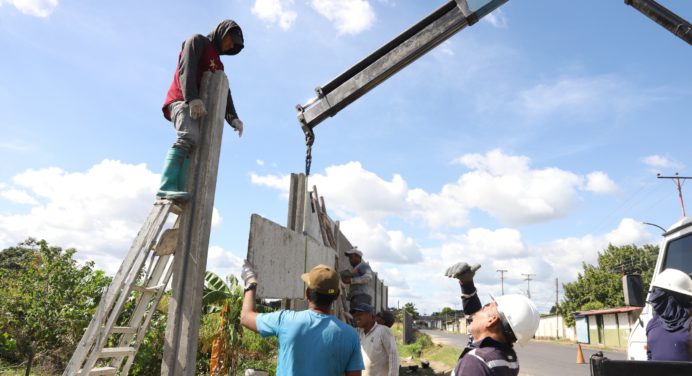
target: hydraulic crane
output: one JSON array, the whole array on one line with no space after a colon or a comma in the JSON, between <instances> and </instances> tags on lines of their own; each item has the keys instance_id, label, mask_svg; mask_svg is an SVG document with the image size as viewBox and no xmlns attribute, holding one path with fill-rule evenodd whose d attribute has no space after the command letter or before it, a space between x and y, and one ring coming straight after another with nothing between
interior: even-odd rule
<instances>
[{"instance_id":1,"label":"hydraulic crane","mask_svg":"<svg viewBox=\"0 0 692 376\"><path fill-rule=\"evenodd\" d=\"M509 0L450 0L426 17L323 86L315 88L316 96L305 104L296 106L298 119L305 134L307 147L306 160L306 175L309 175L311 160L311 150L314 140L314 128L328 117L333 116L378 85L464 28L472 25L507 2ZM685 20L653 0L624 0L625 4L629 5L664 27L688 43L692 44L692 26Z\"/></svg>"},{"instance_id":2,"label":"hydraulic crane","mask_svg":"<svg viewBox=\"0 0 692 376\"><path fill-rule=\"evenodd\" d=\"M333 116L341 110L399 71L461 30L474 24L479 20L507 2L509 0L450 0L432 13L323 86L315 89L317 96L303 105L296 105L298 119L305 134L307 147L306 164L306 175L309 175L311 160L311 147L314 141L313 128L328 117Z\"/></svg>"}]
</instances>

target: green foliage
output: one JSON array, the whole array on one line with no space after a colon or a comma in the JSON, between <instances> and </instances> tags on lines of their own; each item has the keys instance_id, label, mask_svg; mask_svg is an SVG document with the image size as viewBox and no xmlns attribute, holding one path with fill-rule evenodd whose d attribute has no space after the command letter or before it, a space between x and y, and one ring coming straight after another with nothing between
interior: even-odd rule
<instances>
[{"instance_id":1,"label":"green foliage","mask_svg":"<svg viewBox=\"0 0 692 376\"><path fill-rule=\"evenodd\" d=\"M200 349L201 353L198 359L198 373L209 372L213 364L218 364L217 369L223 374L238 375L244 368L252 368L263 369L274 372L276 365L275 356L278 351L278 343L275 338L264 340L256 333L249 331L244 331L240 324L240 315L242 307L244 292L242 287L235 276L231 275L224 281L220 276L208 271L205 276L205 288L203 298L203 320L200 330ZM258 306L258 311L266 311L268 307Z\"/></svg>"},{"instance_id":2,"label":"green foliage","mask_svg":"<svg viewBox=\"0 0 692 376\"><path fill-rule=\"evenodd\" d=\"M404 305L404 310L410 314L413 318L414 319L418 319L420 315L416 308L414 303L410 302L409 302Z\"/></svg>"},{"instance_id":3,"label":"green foliage","mask_svg":"<svg viewBox=\"0 0 692 376\"><path fill-rule=\"evenodd\" d=\"M400 356L404 357L408 356L412 356L419 359L423 351L433 346L432 341L429 336L420 332L416 332L415 337L415 341L411 344L399 346Z\"/></svg>"},{"instance_id":4,"label":"green foliage","mask_svg":"<svg viewBox=\"0 0 692 376\"><path fill-rule=\"evenodd\" d=\"M629 245L617 247L609 245L607 249L599 253L597 266L583 264L584 272L579 274L575 282L563 284L565 293L563 301L560 305L560 310L567 326L574 326L573 312L623 306L624 304L624 296L622 286L621 277L626 274L637 274L641 276L645 287L650 284L658 253L658 247L653 245L647 245L640 247Z\"/></svg>"},{"instance_id":5,"label":"green foliage","mask_svg":"<svg viewBox=\"0 0 692 376\"><path fill-rule=\"evenodd\" d=\"M161 375L161 365L163 358L163 351L165 336L165 332L167 321L167 315L159 310L156 311L152 317L149 328L139 348L134 361L130 370L131 375L136 376Z\"/></svg>"},{"instance_id":6,"label":"green foliage","mask_svg":"<svg viewBox=\"0 0 692 376\"><path fill-rule=\"evenodd\" d=\"M448 307L443 307L440 313L442 316L446 314L448 315L450 314L454 314L454 310L452 308Z\"/></svg>"},{"instance_id":7,"label":"green foliage","mask_svg":"<svg viewBox=\"0 0 692 376\"><path fill-rule=\"evenodd\" d=\"M49 246L47 242L29 239L15 247L0 251L0 302L0 333L6 333L16 344L14 351L2 354L8 361L31 360L35 354L37 359L49 368L59 369L63 367L71 355L91 318L103 291L111 281L103 272L93 269L93 261L79 265L73 258L75 250Z\"/></svg>"},{"instance_id":8,"label":"green foliage","mask_svg":"<svg viewBox=\"0 0 692 376\"><path fill-rule=\"evenodd\" d=\"M10 337L8 333L3 333L1 334L0 335L0 351L7 352L12 352L16 347L16 341Z\"/></svg>"}]
</instances>

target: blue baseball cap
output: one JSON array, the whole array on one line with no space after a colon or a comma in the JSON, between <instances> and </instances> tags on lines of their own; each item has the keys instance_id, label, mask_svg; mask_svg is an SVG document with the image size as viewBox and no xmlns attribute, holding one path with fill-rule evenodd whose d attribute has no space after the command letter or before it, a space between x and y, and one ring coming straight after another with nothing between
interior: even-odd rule
<instances>
[{"instance_id":1,"label":"blue baseball cap","mask_svg":"<svg viewBox=\"0 0 692 376\"><path fill-rule=\"evenodd\" d=\"M372 306L366 303L360 303L351 308L350 313L361 312L373 312L374 310Z\"/></svg>"}]
</instances>

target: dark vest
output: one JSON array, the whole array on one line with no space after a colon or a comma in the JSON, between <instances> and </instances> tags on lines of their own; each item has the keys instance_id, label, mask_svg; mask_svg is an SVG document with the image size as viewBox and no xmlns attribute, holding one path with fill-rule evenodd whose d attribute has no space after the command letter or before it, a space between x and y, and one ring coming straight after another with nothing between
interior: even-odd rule
<instances>
[{"instance_id":1,"label":"dark vest","mask_svg":"<svg viewBox=\"0 0 692 376\"><path fill-rule=\"evenodd\" d=\"M201 79L204 73L208 71L213 72L219 70L223 71L224 67L221 61L218 53L210 41L206 46L202 55L198 63L197 75L196 80L198 90L200 89ZM182 51L181 51L172 82L169 89L162 109L166 119L171 120L168 110L168 106L172 103L178 101L184 101L185 99L181 89L179 78L179 67Z\"/></svg>"}]
</instances>

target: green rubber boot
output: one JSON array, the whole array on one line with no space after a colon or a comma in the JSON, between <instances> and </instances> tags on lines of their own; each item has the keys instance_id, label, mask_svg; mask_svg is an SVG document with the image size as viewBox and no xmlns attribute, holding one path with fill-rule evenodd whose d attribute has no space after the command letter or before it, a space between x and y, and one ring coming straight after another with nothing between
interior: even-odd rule
<instances>
[{"instance_id":1,"label":"green rubber boot","mask_svg":"<svg viewBox=\"0 0 692 376\"><path fill-rule=\"evenodd\" d=\"M185 192L185 187L189 170L189 167L191 159L190 156L188 156L184 158L178 178L178 181L177 190Z\"/></svg>"},{"instance_id":2,"label":"green rubber boot","mask_svg":"<svg viewBox=\"0 0 692 376\"><path fill-rule=\"evenodd\" d=\"M157 196L162 198L176 200L186 200L190 198L190 194L179 189L179 180L186 155L183 150L176 148L171 148L168 153L165 160L161 180L161 184Z\"/></svg>"}]
</instances>

